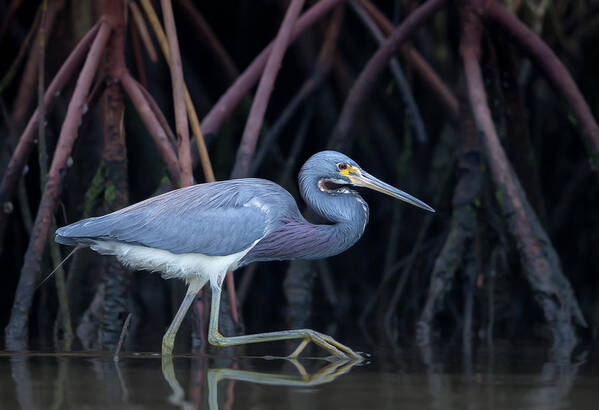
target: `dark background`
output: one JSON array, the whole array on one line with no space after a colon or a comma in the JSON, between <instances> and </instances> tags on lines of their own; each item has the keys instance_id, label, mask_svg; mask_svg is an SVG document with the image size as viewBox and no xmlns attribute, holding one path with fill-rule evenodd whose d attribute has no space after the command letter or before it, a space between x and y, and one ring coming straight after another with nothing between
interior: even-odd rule
<instances>
[{"instance_id":1,"label":"dark background","mask_svg":"<svg viewBox=\"0 0 599 410\"><path fill-rule=\"evenodd\" d=\"M426 300L433 268L449 263L437 258L456 227L450 222L457 203L451 200L464 169L459 165L461 125L422 78L397 54L426 131L427 141L419 142L414 133L414 115L407 109L395 78L385 69L359 110L343 150L367 171L431 204L438 212L433 215L370 191L362 194L370 206L370 222L362 239L349 251L325 261L307 264L265 263L236 272L238 291L242 296L241 316L246 333L295 327L310 327L357 341L361 345L409 343L417 336L416 327ZM536 215L559 256L563 275L568 279L588 327L576 327L579 338L589 342L599 335L599 288L597 263L599 183L570 106L531 62L512 43L504 29L484 21L481 62L490 109L501 141ZM459 338L471 315L473 339L550 340L550 326L522 266L520 252L500 203L499 192L481 147L480 188L468 206L475 215L476 233L461 256L454 276L445 281L447 293L437 302L432 338ZM378 46L353 10L346 6L330 69L321 85L300 105L269 150L254 176L281 182L306 209L297 192L296 176L302 163L315 152L326 148L352 85ZM508 2L523 22L534 28L565 64L594 114L598 111L598 64L599 2L591 0L553 1L538 15L531 10L536 1ZM276 35L288 1L197 2L195 6L213 30L240 73ZM428 62L459 101L465 117L471 116L459 47L462 2L449 2L411 36L411 44ZM127 312L133 312L133 330L127 342L132 349L155 350L183 295L183 284L164 281L156 274L135 271L127 288ZM233 82L181 3L173 0L185 79L201 119ZM103 100L99 97L84 115L55 216L58 227L82 218L86 193L98 168L102 151ZM29 236L23 211L28 207L34 219L40 198L39 162L35 150L30 156L23 182L24 194L15 199L15 210L7 219L1 251L0 328L7 326ZM331 16L330 12L288 48L276 81L256 150L314 69ZM130 204L153 195L166 175L160 156L131 103L125 97L125 118ZM44 79L47 85L79 38L92 26L102 11L102 2L68 1L61 4L47 43ZM252 93L231 114L217 134L205 135L217 180L229 179L252 100ZM37 290L30 316L30 348L60 349L61 327L55 324L58 306L54 279ZM38 1L0 1L0 16L8 16L10 5L21 3L10 18L1 17L5 26L0 42L2 75L10 69L33 23ZM71 283L68 294L74 328L80 326L103 275L105 262L87 249L80 252L78 282ZM36 103L36 92L28 103L26 119L16 122L13 115L26 57L11 83L0 92L1 174ZM141 45L147 87L174 128L170 74L152 35L159 59L153 64ZM71 80L48 117L46 132L51 157L73 87ZM374 2L394 24L401 23L420 1ZM126 62L134 77L140 79L139 62L134 59L131 31L127 27ZM294 141L305 137L295 161L291 162L291 177L281 181ZM74 348L98 348L101 343L89 334L85 342L75 337ZM395 307L389 305L398 283L406 284ZM53 264L47 254L42 261L41 277L51 272ZM189 336L178 336L178 349L189 349ZM73 258L66 264L67 282L72 274ZM205 181L200 167L196 167L196 182ZM94 330L103 318L92 317ZM247 269L256 269L246 281ZM63 257L70 250L61 246ZM315 2L307 1L304 10Z\"/></svg>"}]
</instances>

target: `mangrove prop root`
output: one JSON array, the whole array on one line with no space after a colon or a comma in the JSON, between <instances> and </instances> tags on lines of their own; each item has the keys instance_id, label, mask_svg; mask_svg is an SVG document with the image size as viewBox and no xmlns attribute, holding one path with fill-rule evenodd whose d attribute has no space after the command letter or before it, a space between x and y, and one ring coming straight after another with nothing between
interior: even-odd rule
<instances>
[{"instance_id":1,"label":"mangrove prop root","mask_svg":"<svg viewBox=\"0 0 599 410\"><path fill-rule=\"evenodd\" d=\"M206 136L217 133L225 119L230 115L240 102L256 83L260 77L269 56L272 50L273 45L271 42L252 62L242 73L220 98L207 115L202 119L202 130ZM315 4L299 17L296 22L289 38L289 42L293 42L297 37L320 19L334 7L344 0L321 0ZM194 168L197 160L197 152L194 157Z\"/></svg>"},{"instance_id":2,"label":"mangrove prop root","mask_svg":"<svg viewBox=\"0 0 599 410\"><path fill-rule=\"evenodd\" d=\"M529 203L523 190L500 144L487 101L481 70L479 63L481 50L480 43L483 28L480 17L481 3L477 0L465 1L462 11L462 37L460 49L465 70L469 100L478 127L482 132L482 142L491 171L491 175L496 185L498 202L509 229L516 242L525 276L533 289L536 299L542 309L554 335L554 343L562 345L573 345L576 339L572 318L581 325L586 325L569 281L562 273L559 258L550 240Z\"/></svg>"},{"instance_id":3,"label":"mangrove prop root","mask_svg":"<svg viewBox=\"0 0 599 410\"><path fill-rule=\"evenodd\" d=\"M4 225L7 215L4 209L12 209L8 205L13 197L17 185L34 144L34 140L37 129L37 123L39 114L37 109L33 114L20 138L2 178L0 185L0 227ZM86 57L89 47L95 39L101 25L107 24L106 21L95 25L81 40L61 67L48 87L44 96L44 101L46 114L51 110L57 97L67 83L74 75L76 69Z\"/></svg>"},{"instance_id":4,"label":"mangrove prop root","mask_svg":"<svg viewBox=\"0 0 599 410\"><path fill-rule=\"evenodd\" d=\"M533 31L496 1L492 1L483 9L484 16L497 24L514 39L515 43L525 51L545 74L551 83L567 102L573 113L580 122L581 133L592 161L595 172L599 174L599 127L590 109L578 87L567 69L547 44Z\"/></svg>"},{"instance_id":5,"label":"mangrove prop root","mask_svg":"<svg viewBox=\"0 0 599 410\"><path fill-rule=\"evenodd\" d=\"M482 180L479 139L478 134L468 108L462 105L459 122L460 126L460 151L458 159L458 172L459 178L453 196L452 203L453 209L449 232L442 249L436 259L430 281L427 298L416 327L416 339L419 344L424 345L429 344L433 319L441 304L446 293L451 289L455 274L462 264L467 253L472 253L472 246L477 228L475 200L479 197Z\"/></svg>"},{"instance_id":6,"label":"mangrove prop root","mask_svg":"<svg viewBox=\"0 0 599 410\"><path fill-rule=\"evenodd\" d=\"M39 276L41 259L49 233L50 226L61 189L61 185L66 169L66 164L76 137L86 99L101 58L111 32L111 24L107 22L102 22L92 45L80 74L63 123L43 194L35 221L19 280L9 323L5 330L6 346L13 350L22 350L27 344L29 312L33 301L34 288Z\"/></svg>"},{"instance_id":7,"label":"mangrove prop root","mask_svg":"<svg viewBox=\"0 0 599 410\"><path fill-rule=\"evenodd\" d=\"M345 148L349 146L349 135L359 111L368 95L391 58L410 35L447 2L447 0L428 0L416 9L408 16L401 23L379 48L363 69L345 101L339 119L331 136L330 147Z\"/></svg>"},{"instance_id":8,"label":"mangrove prop root","mask_svg":"<svg viewBox=\"0 0 599 410\"><path fill-rule=\"evenodd\" d=\"M258 137L264 118L266 110L282 60L288 45L291 32L304 3L304 0L292 0L286 12L281 26L273 44L272 50L269 56L258 86L255 98L252 104L237 153L235 164L232 173L232 178L238 178L247 176L250 167L250 163L254 153Z\"/></svg>"},{"instance_id":9,"label":"mangrove prop root","mask_svg":"<svg viewBox=\"0 0 599 410\"><path fill-rule=\"evenodd\" d=\"M171 0L162 0L161 2L165 29L170 53L169 66L171 76L173 91L173 99L178 151L178 158L180 181L182 187L193 185L192 163L191 159L189 135L189 129L187 111L185 103L185 84L183 75L181 58Z\"/></svg>"},{"instance_id":10,"label":"mangrove prop root","mask_svg":"<svg viewBox=\"0 0 599 410\"><path fill-rule=\"evenodd\" d=\"M125 142L124 119L124 93L120 83L116 79L125 69L125 25L122 0L107 0L105 4L105 11L113 23L114 28L105 57L104 63L108 76L104 98L104 114L103 129L104 149L101 161L105 164L104 200L102 206L103 213L109 213L125 207L129 204L129 195L127 157L127 147ZM128 312L131 277L131 273L120 264L116 258L103 258L104 266L102 280L104 284L104 299L102 315L100 324L99 343L105 349L114 350L118 343L123 323Z\"/></svg>"}]
</instances>

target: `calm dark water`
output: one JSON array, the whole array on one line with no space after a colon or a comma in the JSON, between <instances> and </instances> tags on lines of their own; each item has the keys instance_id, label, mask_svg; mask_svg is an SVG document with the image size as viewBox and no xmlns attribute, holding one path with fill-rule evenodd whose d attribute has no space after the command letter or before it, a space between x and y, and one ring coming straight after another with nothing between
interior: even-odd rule
<instances>
[{"instance_id":1,"label":"calm dark water","mask_svg":"<svg viewBox=\"0 0 599 410\"><path fill-rule=\"evenodd\" d=\"M542 346L523 346L495 346L491 351L487 347L468 352L441 346L432 349L412 348L375 350L368 363L332 362L315 358L303 359L295 363L286 360L251 357L232 358L179 356L163 367L159 355L126 353L116 364L107 354L71 353L67 354L41 353L20 354L0 353L0 409L158 409L185 408L216 409L541 409L599 409L599 349L578 347L573 353L557 355Z\"/></svg>"}]
</instances>

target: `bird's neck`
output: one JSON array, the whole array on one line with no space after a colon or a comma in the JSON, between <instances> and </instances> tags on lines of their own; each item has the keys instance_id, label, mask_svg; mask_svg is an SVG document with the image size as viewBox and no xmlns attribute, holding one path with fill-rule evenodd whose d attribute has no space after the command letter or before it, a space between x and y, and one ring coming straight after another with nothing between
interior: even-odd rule
<instances>
[{"instance_id":1,"label":"bird's neck","mask_svg":"<svg viewBox=\"0 0 599 410\"><path fill-rule=\"evenodd\" d=\"M306 181L306 178L300 178L300 188L302 196L314 212L331 224L313 224L298 216L286 220L279 226L271 231L251 249L241 263L243 265L257 261L305 259L319 259L337 255L352 246L362 235L368 219L368 207L361 197L356 193L327 193L316 188L319 180Z\"/></svg>"},{"instance_id":2,"label":"bird's neck","mask_svg":"<svg viewBox=\"0 0 599 410\"><path fill-rule=\"evenodd\" d=\"M318 186L318 180L307 181L300 180L300 189L303 199L307 202L313 212L332 223L313 226L318 232L319 239L325 241L327 246L323 246L317 255L311 255L310 259L322 258L336 255L346 250L359 240L363 233L368 220L369 212L368 205L358 194L352 191L345 193L332 193L313 189L307 190L308 183L313 187Z\"/></svg>"}]
</instances>

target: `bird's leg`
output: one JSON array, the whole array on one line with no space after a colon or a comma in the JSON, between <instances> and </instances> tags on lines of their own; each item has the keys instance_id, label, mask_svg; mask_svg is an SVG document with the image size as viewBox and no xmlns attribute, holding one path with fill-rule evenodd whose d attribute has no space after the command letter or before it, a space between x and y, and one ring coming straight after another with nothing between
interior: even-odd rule
<instances>
[{"instance_id":1,"label":"bird's leg","mask_svg":"<svg viewBox=\"0 0 599 410\"><path fill-rule=\"evenodd\" d=\"M276 341L296 339L303 339L298 347L289 357L296 358L310 341L322 347L334 355L341 358L362 359L361 356L348 347L338 342L329 336L310 329L302 329L281 331L231 337L226 337L220 334L218 327L220 298L221 294L221 287L216 284L212 284L212 299L208 338L210 343L217 346L229 346L272 341Z\"/></svg>"},{"instance_id":2,"label":"bird's leg","mask_svg":"<svg viewBox=\"0 0 599 410\"><path fill-rule=\"evenodd\" d=\"M199 277L190 281L186 294L181 305L167 331L163 337L162 348L162 355L172 355L174 344L176 334L180 326L182 321L198 292L202 288L207 281L203 278Z\"/></svg>"}]
</instances>

